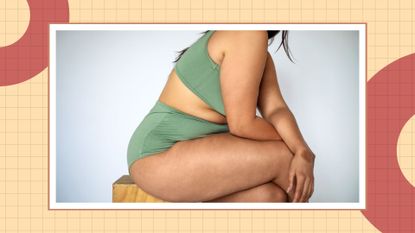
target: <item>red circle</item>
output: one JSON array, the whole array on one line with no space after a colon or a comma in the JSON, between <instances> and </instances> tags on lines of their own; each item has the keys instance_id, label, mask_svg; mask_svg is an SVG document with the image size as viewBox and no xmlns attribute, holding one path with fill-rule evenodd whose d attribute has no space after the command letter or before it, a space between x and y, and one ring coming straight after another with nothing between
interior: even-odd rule
<instances>
[{"instance_id":1,"label":"red circle","mask_svg":"<svg viewBox=\"0 0 415 233\"><path fill-rule=\"evenodd\" d=\"M377 73L368 83L367 88L367 170L367 206L366 210L361 210L367 219L382 232L415 232L415 224L412 222L415 218L415 187L410 184L406 179L400 169L397 157L397 145L399 136L402 129L406 123L415 113L415 53L401 58L390 64Z\"/></svg>"},{"instance_id":2,"label":"red circle","mask_svg":"<svg viewBox=\"0 0 415 233\"><path fill-rule=\"evenodd\" d=\"M69 11L68 2L65 0L46 0L42 1L36 0L27 0L30 10L30 19L28 27L23 36L13 44L0 48L0 86L4 86L16 84L27 80L39 73L48 66L49 53L48 50L49 23L65 23L69 22Z\"/></svg>"}]
</instances>

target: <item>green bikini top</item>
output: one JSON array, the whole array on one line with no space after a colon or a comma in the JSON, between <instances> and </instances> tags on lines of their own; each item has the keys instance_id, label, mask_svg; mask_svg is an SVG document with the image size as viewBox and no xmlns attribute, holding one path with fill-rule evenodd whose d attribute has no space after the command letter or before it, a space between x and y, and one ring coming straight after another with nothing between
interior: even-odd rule
<instances>
[{"instance_id":1,"label":"green bikini top","mask_svg":"<svg viewBox=\"0 0 415 233\"><path fill-rule=\"evenodd\" d=\"M225 116L224 106L221 91L219 75L220 67L211 58L208 53L207 47L208 41L214 31L210 30L209 31L192 44L182 55L180 59L176 62L175 69L178 76L187 87L207 104L215 110Z\"/></svg>"}]
</instances>

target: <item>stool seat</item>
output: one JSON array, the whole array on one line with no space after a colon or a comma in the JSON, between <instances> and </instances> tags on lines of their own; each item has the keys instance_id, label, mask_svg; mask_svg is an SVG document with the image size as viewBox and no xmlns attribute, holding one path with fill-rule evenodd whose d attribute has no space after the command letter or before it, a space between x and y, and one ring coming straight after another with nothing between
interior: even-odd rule
<instances>
[{"instance_id":1,"label":"stool seat","mask_svg":"<svg viewBox=\"0 0 415 233\"><path fill-rule=\"evenodd\" d=\"M112 202L116 203L117 202L166 202L162 200L152 196L141 189L137 186L129 175L123 175L113 183L112 192Z\"/></svg>"}]
</instances>

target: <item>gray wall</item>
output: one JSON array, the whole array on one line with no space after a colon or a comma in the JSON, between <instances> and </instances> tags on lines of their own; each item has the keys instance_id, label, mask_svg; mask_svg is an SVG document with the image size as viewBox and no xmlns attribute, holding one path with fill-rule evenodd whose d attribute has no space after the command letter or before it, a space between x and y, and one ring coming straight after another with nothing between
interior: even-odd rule
<instances>
[{"instance_id":1,"label":"gray wall","mask_svg":"<svg viewBox=\"0 0 415 233\"><path fill-rule=\"evenodd\" d=\"M112 183L123 174L127 174L126 151L131 134L156 101L174 64L172 63L177 51L188 46L200 36L197 31L58 31L57 36L57 202L111 202ZM283 96L294 114L305 138L317 157L315 165L315 192L309 202L358 202L358 33L354 31L290 31L289 44L297 64L292 64L286 56L282 48L275 54L280 38L276 39L269 49L274 58L278 78Z\"/></svg>"}]
</instances>

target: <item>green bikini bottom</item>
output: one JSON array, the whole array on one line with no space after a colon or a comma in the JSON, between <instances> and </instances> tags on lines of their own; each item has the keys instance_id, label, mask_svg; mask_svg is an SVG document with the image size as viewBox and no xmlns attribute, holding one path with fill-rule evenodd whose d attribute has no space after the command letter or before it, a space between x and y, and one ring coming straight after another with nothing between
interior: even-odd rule
<instances>
[{"instance_id":1,"label":"green bikini bottom","mask_svg":"<svg viewBox=\"0 0 415 233\"><path fill-rule=\"evenodd\" d=\"M218 124L187 114L169 106L159 101L157 101L153 107L136 129L133 134L129 142L127 156L129 174L132 175L130 170L132 163L141 158L160 152L167 150L177 142L180 141L203 137L210 134L229 132L228 124Z\"/></svg>"}]
</instances>

